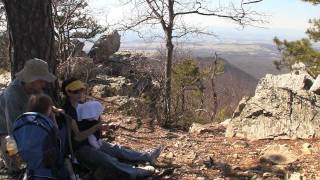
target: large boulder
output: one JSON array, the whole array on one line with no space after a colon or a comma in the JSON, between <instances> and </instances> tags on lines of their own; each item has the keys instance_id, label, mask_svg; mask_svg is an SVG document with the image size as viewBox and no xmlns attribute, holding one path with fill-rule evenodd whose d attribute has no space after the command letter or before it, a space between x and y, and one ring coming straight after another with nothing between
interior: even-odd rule
<instances>
[{"instance_id":1,"label":"large boulder","mask_svg":"<svg viewBox=\"0 0 320 180\"><path fill-rule=\"evenodd\" d=\"M320 130L319 126L320 122L320 96L309 90L314 80L306 71L300 70L294 70L292 73L280 75L268 75L259 82L253 97L244 99L240 102L239 106L227 128L226 133L226 137L238 137L251 139L288 138L307 138L320 137Z\"/></svg>"},{"instance_id":2,"label":"large boulder","mask_svg":"<svg viewBox=\"0 0 320 180\"><path fill-rule=\"evenodd\" d=\"M89 56L93 58L94 62L101 62L105 60L108 60L110 56L119 50L120 46L120 36L118 32L116 31L114 31L110 34L101 36L97 42L96 41L89 53Z\"/></svg>"},{"instance_id":3,"label":"large boulder","mask_svg":"<svg viewBox=\"0 0 320 180\"><path fill-rule=\"evenodd\" d=\"M85 45L85 43L77 39L73 39L71 42L72 54L73 57L85 57L86 55L86 54L83 50L83 49Z\"/></svg>"}]
</instances>

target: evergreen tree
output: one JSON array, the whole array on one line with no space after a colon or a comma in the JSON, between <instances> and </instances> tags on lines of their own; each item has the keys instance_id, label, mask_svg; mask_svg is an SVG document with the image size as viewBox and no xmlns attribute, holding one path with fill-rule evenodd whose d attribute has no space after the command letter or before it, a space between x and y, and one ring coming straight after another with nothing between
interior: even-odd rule
<instances>
[{"instance_id":1,"label":"evergreen tree","mask_svg":"<svg viewBox=\"0 0 320 180\"><path fill-rule=\"evenodd\" d=\"M274 42L277 46L282 56L282 60L274 62L277 68L279 69L283 67L286 67L290 69L293 64L297 62L303 62L307 67L308 72L312 75L316 76L320 74L320 52L315 49L312 45L312 42L320 42L320 19L309 19L311 26L306 32L310 38L305 38L300 40L294 41L280 40L276 37L274 38ZM311 3L314 5L320 4L320 0L303 0L303 1Z\"/></svg>"},{"instance_id":2,"label":"evergreen tree","mask_svg":"<svg viewBox=\"0 0 320 180\"><path fill-rule=\"evenodd\" d=\"M53 0L52 7L53 5L53 14L54 18L53 18L55 26L55 35L57 42L57 55L59 60L65 61L68 57L72 56L73 49L78 45L73 43L78 41L72 41L78 39L89 39L94 37L97 35L102 33L106 31L106 28L98 24L96 19L91 15L90 16L90 11L88 5L87 0Z\"/></svg>"}]
</instances>

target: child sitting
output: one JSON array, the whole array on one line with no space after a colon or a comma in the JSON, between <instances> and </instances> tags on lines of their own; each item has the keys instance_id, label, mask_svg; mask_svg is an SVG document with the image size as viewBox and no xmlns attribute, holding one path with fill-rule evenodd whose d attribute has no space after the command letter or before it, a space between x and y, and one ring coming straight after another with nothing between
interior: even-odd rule
<instances>
[{"instance_id":1,"label":"child sitting","mask_svg":"<svg viewBox=\"0 0 320 180\"><path fill-rule=\"evenodd\" d=\"M80 131L83 131L88 129L94 126L100 122L100 117L104 110L104 108L100 102L96 101L89 101L82 104L78 104L77 108L78 126ZM99 150L102 144L101 135L101 131L99 130L95 132L95 133L88 136L87 143L93 147Z\"/></svg>"},{"instance_id":2,"label":"child sitting","mask_svg":"<svg viewBox=\"0 0 320 180\"><path fill-rule=\"evenodd\" d=\"M55 107L53 102L51 98L48 96L44 94L41 94L37 95L32 95L29 100L27 110L30 112L36 112L48 117L48 119L52 121L53 125L57 128L58 128L58 123L56 120L54 112L55 113L64 113L62 109L59 109ZM61 153L61 158L64 159L64 167L65 167L63 171L63 179L67 179L69 175L69 180L81 180L74 172L69 158L65 158L63 153L62 155ZM60 140L62 140L67 137L59 137L63 139ZM64 133L60 134L61 135ZM64 146L66 145L65 143ZM50 156L49 154L48 157Z\"/></svg>"},{"instance_id":3,"label":"child sitting","mask_svg":"<svg viewBox=\"0 0 320 180\"><path fill-rule=\"evenodd\" d=\"M27 107L28 112L23 114L15 121L13 131L13 136L17 143L19 154L26 164L27 165L26 176L36 179L43 177L62 179L68 179L68 174L65 167L63 166L64 160L64 155L62 152L61 141L64 137L60 136L59 130L53 114L53 102L51 98L44 94L40 94L36 95L32 95L29 99ZM53 173L54 170L57 173Z\"/></svg>"}]
</instances>

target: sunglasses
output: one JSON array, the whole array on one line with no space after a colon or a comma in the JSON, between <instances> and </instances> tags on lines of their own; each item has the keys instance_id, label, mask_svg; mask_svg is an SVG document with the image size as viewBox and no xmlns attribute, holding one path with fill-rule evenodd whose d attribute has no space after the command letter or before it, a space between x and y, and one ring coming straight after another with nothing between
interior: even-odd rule
<instances>
[{"instance_id":1,"label":"sunglasses","mask_svg":"<svg viewBox=\"0 0 320 180\"><path fill-rule=\"evenodd\" d=\"M69 90L67 91L73 94L79 94L85 90L83 89L78 89L80 90L75 90L71 91L73 90Z\"/></svg>"}]
</instances>

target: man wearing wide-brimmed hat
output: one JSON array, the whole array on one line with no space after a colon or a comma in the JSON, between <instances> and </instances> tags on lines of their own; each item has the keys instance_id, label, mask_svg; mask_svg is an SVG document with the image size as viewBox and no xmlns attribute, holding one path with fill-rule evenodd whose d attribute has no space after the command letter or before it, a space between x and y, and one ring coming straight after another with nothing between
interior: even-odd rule
<instances>
[{"instance_id":1,"label":"man wearing wide-brimmed hat","mask_svg":"<svg viewBox=\"0 0 320 180\"><path fill-rule=\"evenodd\" d=\"M48 71L48 63L38 58L34 58L27 61L23 69L15 75L16 78L11 83L4 91L0 96L0 136L1 142L0 147L1 153L4 158L5 162L10 170L10 163L5 154L4 139L6 135L11 133L12 124L18 116L25 112L28 100L31 95L41 93L47 84L55 81L56 77Z\"/></svg>"}]
</instances>

